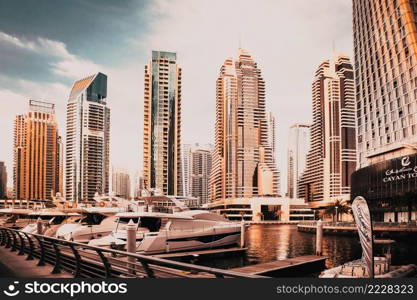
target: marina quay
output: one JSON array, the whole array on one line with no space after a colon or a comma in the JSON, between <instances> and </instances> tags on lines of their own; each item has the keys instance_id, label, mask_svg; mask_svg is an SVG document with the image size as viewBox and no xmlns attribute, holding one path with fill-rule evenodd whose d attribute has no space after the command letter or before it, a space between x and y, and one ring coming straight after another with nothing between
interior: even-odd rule
<instances>
[{"instance_id":1,"label":"marina quay","mask_svg":"<svg viewBox=\"0 0 417 300\"><path fill-rule=\"evenodd\" d=\"M44 283L50 290L37 296L73 298L93 296L163 299L192 297L269 299L293 296L375 296L417 295L417 53L417 0L140 0L4 1L0 2L0 295L19 298L36 296L34 291L25 291L26 284ZM65 293L65 284L90 288L82 296ZM117 293L93 290L106 284L119 288ZM144 278L188 280L153 281ZM63 289L54 292L52 285Z\"/></svg>"}]
</instances>

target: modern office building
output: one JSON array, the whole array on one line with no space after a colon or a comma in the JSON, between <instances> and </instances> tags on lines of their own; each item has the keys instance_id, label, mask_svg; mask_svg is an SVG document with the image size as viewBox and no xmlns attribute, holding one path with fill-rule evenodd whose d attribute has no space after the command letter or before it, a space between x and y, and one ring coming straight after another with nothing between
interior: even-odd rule
<instances>
[{"instance_id":1,"label":"modern office building","mask_svg":"<svg viewBox=\"0 0 417 300\"><path fill-rule=\"evenodd\" d=\"M310 125L302 124L294 124L290 129L288 139L287 162L287 194L289 198L299 198L298 191L298 183L301 177L305 170L306 166L306 161L307 155L310 145Z\"/></svg>"},{"instance_id":2,"label":"modern office building","mask_svg":"<svg viewBox=\"0 0 417 300\"><path fill-rule=\"evenodd\" d=\"M131 182L129 173L125 170L121 169L112 168L112 190L115 195L122 198L129 199L131 196Z\"/></svg>"},{"instance_id":3,"label":"modern office building","mask_svg":"<svg viewBox=\"0 0 417 300\"><path fill-rule=\"evenodd\" d=\"M58 192L62 193L62 172L61 155L62 148L61 139L58 133L58 126L55 115L55 105L53 104L39 101L29 100L29 111L27 114L17 115L15 119L14 130L14 168L13 172L14 186L14 195L16 199L23 200L50 200Z\"/></svg>"},{"instance_id":4,"label":"modern office building","mask_svg":"<svg viewBox=\"0 0 417 300\"><path fill-rule=\"evenodd\" d=\"M2 161L0 161L0 199L3 199L7 198L7 172L5 163Z\"/></svg>"},{"instance_id":5,"label":"modern office building","mask_svg":"<svg viewBox=\"0 0 417 300\"><path fill-rule=\"evenodd\" d=\"M210 149L204 148L195 148L190 151L189 155L190 159L190 180L189 178L190 186L190 196L197 198L199 201L199 205L206 204L209 200L209 183L210 175L212 167L212 154Z\"/></svg>"},{"instance_id":6,"label":"modern office building","mask_svg":"<svg viewBox=\"0 0 417 300\"><path fill-rule=\"evenodd\" d=\"M268 143L268 128L265 107L265 84L260 70L250 54L243 49L239 49L238 59L228 58L221 68L217 81L216 102L215 147L213 154L213 165L210 180L210 197L213 202L220 199L274 195L278 195L278 184L279 178L273 155L273 150Z\"/></svg>"},{"instance_id":7,"label":"modern office building","mask_svg":"<svg viewBox=\"0 0 417 300\"><path fill-rule=\"evenodd\" d=\"M104 194L109 193L109 151L110 129L110 110L107 105L107 76L101 73L98 73L75 82L70 94L67 106L67 125L66 148L66 199L70 201L79 202L93 200L95 193Z\"/></svg>"},{"instance_id":8,"label":"modern office building","mask_svg":"<svg viewBox=\"0 0 417 300\"><path fill-rule=\"evenodd\" d=\"M353 69L348 56L338 55L333 61L327 60L320 65L316 72L312 87L313 122L310 128L310 149L307 155L307 164L306 169L300 181L299 196L305 199L312 207L324 207L337 200L350 199L350 176L356 168L356 140L355 97Z\"/></svg>"},{"instance_id":9,"label":"modern office building","mask_svg":"<svg viewBox=\"0 0 417 300\"><path fill-rule=\"evenodd\" d=\"M211 171L212 157L213 146L209 144L202 145L198 143L190 144L187 143L182 145L182 165L183 195L197 198L201 204L207 202L209 197L209 179Z\"/></svg>"},{"instance_id":10,"label":"modern office building","mask_svg":"<svg viewBox=\"0 0 417 300\"><path fill-rule=\"evenodd\" d=\"M181 69L177 63L177 53L158 51L152 51L152 59L145 67L144 110L143 174L146 188L158 189L165 195L182 195L181 149Z\"/></svg>"},{"instance_id":11,"label":"modern office building","mask_svg":"<svg viewBox=\"0 0 417 300\"><path fill-rule=\"evenodd\" d=\"M272 112L268 112L266 115L267 125L267 143L268 145L271 149L272 155L272 159L277 162L277 154L278 156L277 147L277 126L276 119ZM280 195L281 193L281 175L280 171L276 165L277 171L277 194Z\"/></svg>"},{"instance_id":12,"label":"modern office building","mask_svg":"<svg viewBox=\"0 0 417 300\"><path fill-rule=\"evenodd\" d=\"M415 0L373 1L353 0L353 18L357 115L358 161L359 170L352 175L352 196L364 196L368 201L375 221L407 222L416 219L417 211L417 186L414 169L416 164L417 132L417 30L416 22L417 4Z\"/></svg>"}]
</instances>

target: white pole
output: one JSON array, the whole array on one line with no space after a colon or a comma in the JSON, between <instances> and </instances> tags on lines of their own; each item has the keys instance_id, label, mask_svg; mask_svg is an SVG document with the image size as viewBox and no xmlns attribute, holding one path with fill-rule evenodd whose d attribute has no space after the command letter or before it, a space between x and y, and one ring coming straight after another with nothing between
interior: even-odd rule
<instances>
[{"instance_id":1,"label":"white pole","mask_svg":"<svg viewBox=\"0 0 417 300\"><path fill-rule=\"evenodd\" d=\"M240 246L242 249L245 245L245 222L243 219L241 222L241 235Z\"/></svg>"},{"instance_id":2,"label":"white pole","mask_svg":"<svg viewBox=\"0 0 417 300\"><path fill-rule=\"evenodd\" d=\"M318 220L316 226L316 255L322 255L322 251L323 233L323 222L320 220Z\"/></svg>"},{"instance_id":3,"label":"white pole","mask_svg":"<svg viewBox=\"0 0 417 300\"><path fill-rule=\"evenodd\" d=\"M43 223L41 218L39 217L38 216L37 223L37 234L41 235L42 233L43 235Z\"/></svg>"},{"instance_id":4,"label":"white pole","mask_svg":"<svg viewBox=\"0 0 417 300\"><path fill-rule=\"evenodd\" d=\"M136 226L132 220L132 218L127 225L126 227L127 237L127 252L132 253L136 253ZM133 263L135 262L135 258L128 256L128 264L127 264L129 272L133 274L135 273L135 267Z\"/></svg>"}]
</instances>

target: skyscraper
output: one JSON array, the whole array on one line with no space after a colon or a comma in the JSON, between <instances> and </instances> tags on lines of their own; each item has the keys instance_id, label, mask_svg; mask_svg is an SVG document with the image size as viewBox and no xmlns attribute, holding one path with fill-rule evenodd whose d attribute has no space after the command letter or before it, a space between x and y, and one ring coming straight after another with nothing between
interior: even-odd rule
<instances>
[{"instance_id":1,"label":"skyscraper","mask_svg":"<svg viewBox=\"0 0 417 300\"><path fill-rule=\"evenodd\" d=\"M5 199L7 196L7 172L5 164L3 161L0 161L0 199Z\"/></svg>"},{"instance_id":2,"label":"skyscraper","mask_svg":"<svg viewBox=\"0 0 417 300\"><path fill-rule=\"evenodd\" d=\"M189 196L191 195L190 188L190 172L191 167L190 163L191 157L191 153L192 145L187 143L186 143L182 145L182 152L181 156L182 164L181 162L182 178L182 191L184 196Z\"/></svg>"},{"instance_id":3,"label":"skyscraper","mask_svg":"<svg viewBox=\"0 0 417 300\"><path fill-rule=\"evenodd\" d=\"M296 124L290 127L288 140L287 163L287 193L289 198L298 198L297 186L302 174L305 171L307 154L310 146L310 126L305 124Z\"/></svg>"},{"instance_id":4,"label":"skyscraper","mask_svg":"<svg viewBox=\"0 0 417 300\"><path fill-rule=\"evenodd\" d=\"M272 148L271 149L272 155L271 159L275 161L277 160L277 135L276 131L277 125L275 117L272 113L273 112L269 112L266 114L267 126L267 141L268 147ZM276 165L277 169L277 194L279 195L281 192L281 175L280 171Z\"/></svg>"},{"instance_id":5,"label":"skyscraper","mask_svg":"<svg viewBox=\"0 0 417 300\"><path fill-rule=\"evenodd\" d=\"M67 200L76 202L81 201L93 200L95 193L103 194L109 192L109 148L110 126L110 110L107 106L107 76L101 73L98 73L75 82L70 94L67 106L67 128L66 151L66 196Z\"/></svg>"},{"instance_id":6,"label":"skyscraper","mask_svg":"<svg viewBox=\"0 0 417 300\"><path fill-rule=\"evenodd\" d=\"M61 140L58 133L58 126L55 117L55 105L53 104L39 101L29 100L29 113L22 115L17 115L15 120L14 131L14 194L17 199L34 200L42 200L51 199L58 192L62 192L61 177Z\"/></svg>"},{"instance_id":7,"label":"skyscraper","mask_svg":"<svg viewBox=\"0 0 417 300\"><path fill-rule=\"evenodd\" d=\"M125 170L112 168L112 190L115 194L116 196L121 197L127 199L129 199L131 195L130 194L131 182L129 173Z\"/></svg>"},{"instance_id":8,"label":"skyscraper","mask_svg":"<svg viewBox=\"0 0 417 300\"><path fill-rule=\"evenodd\" d=\"M265 84L260 71L252 57L247 51L240 49L238 58L226 60L220 70L220 74L217 80L216 103L215 148L213 154L213 166L210 178L210 196L213 201L227 198L248 197L263 195L278 195L278 173L273 155L273 151L268 142L268 128L265 110Z\"/></svg>"},{"instance_id":9,"label":"skyscraper","mask_svg":"<svg viewBox=\"0 0 417 300\"><path fill-rule=\"evenodd\" d=\"M146 187L160 189L164 195L182 195L181 162L181 68L178 66L176 53L159 51L152 51L152 60L145 67L144 110L144 114L143 173Z\"/></svg>"},{"instance_id":10,"label":"skyscraper","mask_svg":"<svg viewBox=\"0 0 417 300\"><path fill-rule=\"evenodd\" d=\"M379 162L411 153L415 153L415 146L417 142L417 81L417 28L416 24L417 6L416 1L409 0L377 1L353 0L353 18L356 88L358 139L358 167L364 167Z\"/></svg>"},{"instance_id":11,"label":"skyscraper","mask_svg":"<svg viewBox=\"0 0 417 300\"><path fill-rule=\"evenodd\" d=\"M350 193L350 176L356 167L355 104L353 68L347 56L339 55L332 61L326 60L319 67L316 72L312 87L313 121L310 131L311 135L311 146L307 158L307 168L300 182L299 195L311 204L321 206L328 202L343 198L349 199Z\"/></svg>"}]
</instances>

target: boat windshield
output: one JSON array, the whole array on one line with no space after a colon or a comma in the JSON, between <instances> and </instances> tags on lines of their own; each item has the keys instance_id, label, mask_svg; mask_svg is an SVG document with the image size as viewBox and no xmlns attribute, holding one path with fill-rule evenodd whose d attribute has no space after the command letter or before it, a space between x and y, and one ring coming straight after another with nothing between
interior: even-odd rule
<instances>
[{"instance_id":1,"label":"boat windshield","mask_svg":"<svg viewBox=\"0 0 417 300\"><path fill-rule=\"evenodd\" d=\"M98 225L107 217L105 216L100 214L90 213L91 214L86 214L82 220L81 219L81 224L86 225Z\"/></svg>"},{"instance_id":2,"label":"boat windshield","mask_svg":"<svg viewBox=\"0 0 417 300\"><path fill-rule=\"evenodd\" d=\"M161 226L161 218L157 217L119 217L116 229L116 232L118 229L125 230L125 226L132 220L137 226L137 228L141 227L142 228L146 228L151 232L157 232L160 230Z\"/></svg>"}]
</instances>

